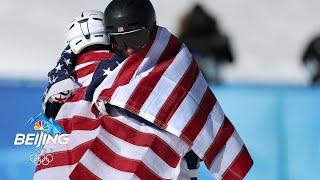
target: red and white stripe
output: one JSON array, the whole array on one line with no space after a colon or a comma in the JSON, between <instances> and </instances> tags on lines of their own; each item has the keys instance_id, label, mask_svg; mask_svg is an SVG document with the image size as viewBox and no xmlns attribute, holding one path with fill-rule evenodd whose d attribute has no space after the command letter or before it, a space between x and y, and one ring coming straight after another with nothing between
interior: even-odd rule
<instances>
[{"instance_id":1,"label":"red and white stripe","mask_svg":"<svg viewBox=\"0 0 320 180\"><path fill-rule=\"evenodd\" d=\"M205 160L208 167L211 168L214 161L221 156L232 157L233 160L237 161L237 151L239 155L240 149L245 149L241 153L248 157L242 163L238 164L233 162L225 161L226 168L217 171L212 171L218 178L232 171L240 176L244 176L252 165L252 161L242 142L233 140L237 137L231 134L238 134L226 116L225 116L214 95L208 86L203 76L199 71L198 67L187 47L171 34L164 28L159 27L153 44L144 49L148 50L144 57L138 56L133 56L129 58L124 66L117 73L112 80L106 80L110 86L106 86L102 83L95 93L95 100L103 100L111 104L125 109L139 116L156 125L160 128L180 137L188 143L199 157ZM224 148L228 148L228 142L235 142L234 151L227 151L228 153L221 154ZM230 170L231 165L236 164L234 168ZM154 53L154 47L159 48ZM239 170L239 166L245 168ZM130 64L129 61L136 62Z\"/></svg>"},{"instance_id":2,"label":"red and white stripe","mask_svg":"<svg viewBox=\"0 0 320 180\"><path fill-rule=\"evenodd\" d=\"M120 114L115 117L106 117L99 119L92 119L74 114L74 118L68 118L69 114L63 119L58 120L59 124L70 134L70 140L68 145L56 145L52 144L46 145L46 149L51 149L54 158L53 162L46 166L38 166L35 179L39 179L44 172L50 169L62 166L66 172L67 170L70 176L76 175L75 171L83 172L84 168L88 171L95 174L99 178L103 179L107 177L137 177L141 178L146 177L164 179L176 179L180 173L179 168L179 164L183 154L187 152L189 147L183 140L171 134L161 130L150 127L134 119L124 116ZM138 166L147 172L136 172ZM98 163L101 164L100 170L95 167ZM93 163L88 159L92 158L97 163ZM106 171L108 168L110 172ZM122 170L123 174L120 173Z\"/></svg>"},{"instance_id":3,"label":"red and white stripe","mask_svg":"<svg viewBox=\"0 0 320 180\"><path fill-rule=\"evenodd\" d=\"M110 60L112 56L112 53L108 53L110 52L106 50L100 50L96 51L90 51L81 55L77 57L75 66L74 71L72 74L78 81L82 86L83 87L87 87L91 82L93 75L97 68L99 64L102 60Z\"/></svg>"},{"instance_id":4,"label":"red and white stripe","mask_svg":"<svg viewBox=\"0 0 320 180\"><path fill-rule=\"evenodd\" d=\"M98 51L91 51L80 55L76 57L76 63L73 72L70 74L74 77L72 78L68 78L64 80L57 82L51 86L51 87L45 97L43 104L47 102L50 97L61 92L67 91L70 90L74 91L79 89L80 88L87 87L91 82L93 75L97 68L101 60L107 60L111 59L112 55L113 54L106 50L100 50ZM77 78L77 82L73 82L73 78ZM44 106L44 110L45 112L45 108Z\"/></svg>"},{"instance_id":5,"label":"red and white stripe","mask_svg":"<svg viewBox=\"0 0 320 180\"><path fill-rule=\"evenodd\" d=\"M61 107L57 120L71 137L69 144L65 146L59 145L48 145L53 151L54 159L59 159L46 167L38 165L35 177L41 177L45 171L64 167L69 174L69 178L74 179L84 178L89 179L177 179L180 173L180 167L183 157L188 151L193 150L199 158L203 159L211 173L219 179L243 179L253 163L249 154L241 139L231 123L222 110L214 95L209 88L195 61L186 46L164 28L158 27L157 32L152 36L150 41L145 47L129 57L116 68L112 74L108 75L96 90L94 95L93 102L82 101L85 89L80 89L79 94ZM105 116L97 118L90 110L92 105L98 100L102 100L131 112L153 124L144 123L132 118L120 111L113 112L112 116Z\"/></svg>"},{"instance_id":6,"label":"red and white stripe","mask_svg":"<svg viewBox=\"0 0 320 180\"><path fill-rule=\"evenodd\" d=\"M132 179L147 177L162 179L174 179L178 177L179 173L179 164L182 156L189 148L187 144L179 138L171 134L164 131L152 128L142 123L124 116L119 112L116 118L101 120L103 119L96 119L90 110L91 103L75 97L80 97L76 92L75 96L63 105L58 114L56 120L66 131L70 136L70 140L67 145L51 144L46 145L45 148L50 150L54 158L53 162L46 166L41 165L37 167L37 171L33 179L43 179L47 173L51 177L46 177L47 179L60 177L64 179L67 174L71 178L76 178L77 174L87 172L88 178L94 173L96 177L101 179L110 178ZM108 161L97 152L97 147L107 147L108 152L111 157L118 157L117 161L123 164L128 164L128 167L123 167L119 164ZM142 168L143 171L135 172L137 167ZM84 93L82 88L78 93ZM105 121L103 126L100 121ZM93 142L98 144L93 146ZM57 173L61 171L65 173Z\"/></svg>"},{"instance_id":7,"label":"red and white stripe","mask_svg":"<svg viewBox=\"0 0 320 180\"><path fill-rule=\"evenodd\" d=\"M76 58L76 63L72 75L77 79L77 83L70 79L70 78L63 81L57 83L52 86L49 92L61 92L71 89L76 91L75 95L72 97L62 106L57 115L56 120L66 119L70 119L74 117L82 117L93 118L97 117L91 112L91 103L83 100L85 95L86 87L91 83L93 74L96 70L99 63L103 60L107 60L111 59L112 55L109 51L103 50L97 51L91 51L87 53L82 54ZM80 131L75 131L70 134L71 140L67 146L63 145L57 145L49 144L45 145L45 149L53 150L53 153L57 153L58 155L55 159L55 163L51 163L55 167L45 167L37 166L41 169L45 169L45 171L37 171L34 177L36 179L58 179L70 179L68 177L74 168L76 163L78 163L80 159L73 159L74 163L70 163L67 158L73 156L70 156L72 150L77 151L77 155L82 149L82 154L85 152L83 146L90 143L97 135L94 130L90 132L88 131L85 132L86 136L79 135ZM69 152L68 155L63 154L62 152ZM57 122L63 122L62 120ZM68 160L67 164L65 160ZM47 95L49 98L49 93Z\"/></svg>"},{"instance_id":8,"label":"red and white stripe","mask_svg":"<svg viewBox=\"0 0 320 180\"><path fill-rule=\"evenodd\" d=\"M140 179L132 172L126 172L116 169L112 167L107 164L102 160L93 152L89 149L83 157L82 157L81 161L77 166L77 167L74 172L70 174L70 179L79 179L83 178L88 179L134 179Z\"/></svg>"},{"instance_id":9,"label":"red and white stripe","mask_svg":"<svg viewBox=\"0 0 320 180\"><path fill-rule=\"evenodd\" d=\"M127 84L131 81L137 69L138 68L145 62L150 60L150 54L154 54L153 53L149 53L147 52L152 52L156 53L157 51L156 47L157 48L159 48L160 44L156 46L157 43L153 43L157 39L158 40L159 40L163 39L158 36L162 35L161 31L157 31L157 34L152 36L150 41L146 46L145 48L132 55L124 61L114 70L113 69L113 73L106 77L102 83L97 88L94 94L93 98L93 102L96 102L99 98L103 100L110 101L112 95L116 90L117 87L120 86Z\"/></svg>"}]
</instances>

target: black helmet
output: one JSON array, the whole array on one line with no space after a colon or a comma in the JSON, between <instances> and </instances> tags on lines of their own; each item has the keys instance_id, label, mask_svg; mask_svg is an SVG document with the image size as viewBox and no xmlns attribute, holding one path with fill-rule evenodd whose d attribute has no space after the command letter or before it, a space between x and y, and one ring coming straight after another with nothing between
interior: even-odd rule
<instances>
[{"instance_id":1,"label":"black helmet","mask_svg":"<svg viewBox=\"0 0 320 180\"><path fill-rule=\"evenodd\" d=\"M156 18L155 11L152 4L149 0L114 0L106 7L104 14L106 30L107 33L118 33L127 32L143 28L147 29L150 33L154 27L156 23Z\"/></svg>"}]
</instances>

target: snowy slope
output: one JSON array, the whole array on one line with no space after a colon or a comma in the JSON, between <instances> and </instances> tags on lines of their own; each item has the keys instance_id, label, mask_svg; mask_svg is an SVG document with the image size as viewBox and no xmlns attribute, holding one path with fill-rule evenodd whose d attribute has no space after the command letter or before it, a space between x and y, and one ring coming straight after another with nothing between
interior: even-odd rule
<instances>
[{"instance_id":1,"label":"snowy slope","mask_svg":"<svg viewBox=\"0 0 320 180\"><path fill-rule=\"evenodd\" d=\"M306 71L301 67L300 56L305 45L318 31L320 34L320 10L320 1L316 0L240 0L177 0L173 1L167 0L152 0L157 12L158 24L165 26L174 33L178 33L178 21L184 13L192 7L193 3L198 2L202 3L210 13L218 16L223 29L230 35L236 55L236 65L225 68L224 78L229 82L253 82L284 83L305 84L307 80ZM55 1L45 1L35 0L31 1L3 0L0 7L0 50L0 77L45 79L47 71L51 69L59 56L61 50L64 46L64 34L68 23L84 9L93 9L104 10L108 1L79 1L74 0L66 1L59 0Z\"/></svg>"}]
</instances>

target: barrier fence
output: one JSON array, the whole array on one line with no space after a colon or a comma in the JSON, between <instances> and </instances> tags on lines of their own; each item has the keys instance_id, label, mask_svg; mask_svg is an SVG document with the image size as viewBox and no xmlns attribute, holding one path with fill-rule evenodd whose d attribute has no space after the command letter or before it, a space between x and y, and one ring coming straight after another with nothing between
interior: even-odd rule
<instances>
[{"instance_id":1,"label":"barrier fence","mask_svg":"<svg viewBox=\"0 0 320 180\"><path fill-rule=\"evenodd\" d=\"M226 114L236 127L253 157L255 163L248 175L246 179L253 180L267 180L306 179L310 180L314 179L318 179L318 173L320 169L320 88L312 87L274 86L266 85L224 85L220 86L211 86ZM13 146L14 138L17 133L28 133L32 127L28 127L25 123L29 118L38 114L41 110L41 100L45 84L41 82L37 83L23 82L18 82L14 83L7 81L0 83L1 119L2 130L0 132L0 179L31 179L34 171L34 165L29 159L29 154L35 151L32 147ZM199 173L199 179L209 179L210 176L202 163Z\"/></svg>"}]
</instances>

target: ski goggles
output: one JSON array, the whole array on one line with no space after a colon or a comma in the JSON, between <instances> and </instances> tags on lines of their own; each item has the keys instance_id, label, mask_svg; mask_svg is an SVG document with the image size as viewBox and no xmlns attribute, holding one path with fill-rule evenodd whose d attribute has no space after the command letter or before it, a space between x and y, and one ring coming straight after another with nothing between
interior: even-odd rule
<instances>
[{"instance_id":1,"label":"ski goggles","mask_svg":"<svg viewBox=\"0 0 320 180\"><path fill-rule=\"evenodd\" d=\"M123 51L127 49L127 48L131 48L135 51L139 50L147 44L150 38L150 31L144 28L140 28L142 29L139 29L127 32L119 33L111 33L109 34L110 38L110 42L114 45L114 48L118 51Z\"/></svg>"}]
</instances>

